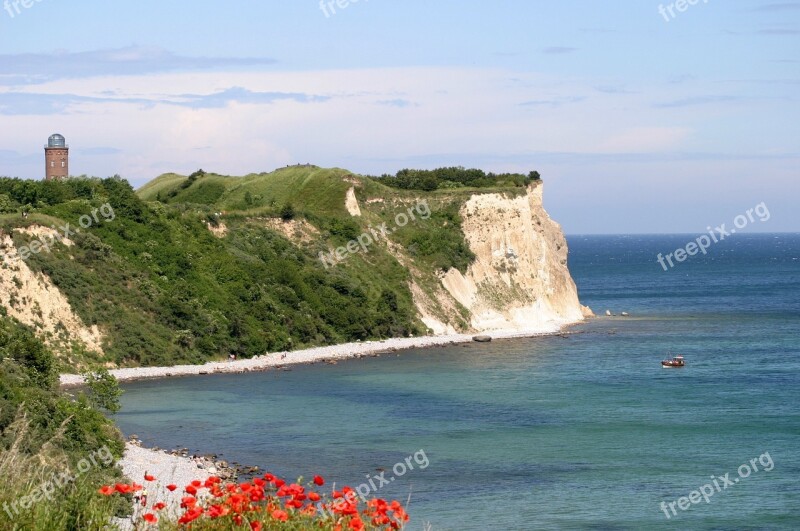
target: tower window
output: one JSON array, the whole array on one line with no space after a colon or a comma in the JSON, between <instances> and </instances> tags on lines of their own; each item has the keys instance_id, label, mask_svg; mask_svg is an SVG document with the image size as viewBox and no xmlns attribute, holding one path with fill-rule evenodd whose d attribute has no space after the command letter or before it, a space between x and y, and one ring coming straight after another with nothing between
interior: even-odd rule
<instances>
[{"instance_id":1,"label":"tower window","mask_svg":"<svg viewBox=\"0 0 800 531\"><path fill-rule=\"evenodd\" d=\"M61 167L64 168L66 165L65 161L62 161L61 163Z\"/></svg>"},{"instance_id":2,"label":"tower window","mask_svg":"<svg viewBox=\"0 0 800 531\"><path fill-rule=\"evenodd\" d=\"M55 162L53 161L51 161L51 168L54 168L55 166Z\"/></svg>"}]
</instances>

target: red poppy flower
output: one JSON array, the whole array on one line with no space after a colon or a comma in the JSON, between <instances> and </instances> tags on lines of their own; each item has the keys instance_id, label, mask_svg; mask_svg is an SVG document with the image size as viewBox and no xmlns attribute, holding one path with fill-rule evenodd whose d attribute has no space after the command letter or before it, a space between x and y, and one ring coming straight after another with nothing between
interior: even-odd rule
<instances>
[{"instance_id":1,"label":"red poppy flower","mask_svg":"<svg viewBox=\"0 0 800 531\"><path fill-rule=\"evenodd\" d=\"M220 505L212 505L207 511L208 515L213 519L224 517L230 513L230 508L226 506Z\"/></svg>"},{"instance_id":2,"label":"red poppy flower","mask_svg":"<svg viewBox=\"0 0 800 531\"><path fill-rule=\"evenodd\" d=\"M157 511L164 510L162 509L166 508L166 504L163 502L159 502L153 505L153 510Z\"/></svg>"},{"instance_id":3,"label":"red poppy flower","mask_svg":"<svg viewBox=\"0 0 800 531\"><path fill-rule=\"evenodd\" d=\"M283 522L287 521L289 516L287 512L282 510L276 510L272 512L271 516L275 519Z\"/></svg>"},{"instance_id":4,"label":"red poppy flower","mask_svg":"<svg viewBox=\"0 0 800 531\"><path fill-rule=\"evenodd\" d=\"M195 498L191 496L186 496L188 497L183 497L181 500L181 507L184 508L195 508L197 502L196 498Z\"/></svg>"},{"instance_id":5,"label":"red poppy flower","mask_svg":"<svg viewBox=\"0 0 800 531\"><path fill-rule=\"evenodd\" d=\"M261 531L262 529L262 523L260 522L251 522L250 526L252 531Z\"/></svg>"},{"instance_id":6,"label":"red poppy flower","mask_svg":"<svg viewBox=\"0 0 800 531\"><path fill-rule=\"evenodd\" d=\"M184 514L178 521L179 524L186 524L191 522L202 516L203 512L202 508L198 507L193 507Z\"/></svg>"},{"instance_id":7,"label":"red poppy flower","mask_svg":"<svg viewBox=\"0 0 800 531\"><path fill-rule=\"evenodd\" d=\"M155 515L151 513L148 513L144 515L143 519L147 522L151 524L157 523L158 519Z\"/></svg>"},{"instance_id":8,"label":"red poppy flower","mask_svg":"<svg viewBox=\"0 0 800 531\"><path fill-rule=\"evenodd\" d=\"M154 476L149 474L145 474L144 476L144 480L148 482L151 482L155 480L155 478Z\"/></svg>"},{"instance_id":9,"label":"red poppy flower","mask_svg":"<svg viewBox=\"0 0 800 531\"><path fill-rule=\"evenodd\" d=\"M325 482L324 478L318 475L316 476L314 476L313 481L317 486L322 486L326 483Z\"/></svg>"},{"instance_id":10,"label":"red poppy flower","mask_svg":"<svg viewBox=\"0 0 800 531\"><path fill-rule=\"evenodd\" d=\"M316 492L312 492L308 495L308 499L312 501L312 502L316 502L321 500L321 496L317 493Z\"/></svg>"},{"instance_id":11,"label":"red poppy flower","mask_svg":"<svg viewBox=\"0 0 800 531\"><path fill-rule=\"evenodd\" d=\"M101 494L105 496L109 496L114 494L115 492L115 488L108 485L104 485L97 491Z\"/></svg>"},{"instance_id":12,"label":"red poppy flower","mask_svg":"<svg viewBox=\"0 0 800 531\"><path fill-rule=\"evenodd\" d=\"M286 507L290 507L293 508L298 509L302 507L302 502L296 499L291 500L285 503Z\"/></svg>"},{"instance_id":13,"label":"red poppy flower","mask_svg":"<svg viewBox=\"0 0 800 531\"><path fill-rule=\"evenodd\" d=\"M195 495L197 494L197 489L192 485L190 485L186 487L185 490L188 494Z\"/></svg>"},{"instance_id":14,"label":"red poppy flower","mask_svg":"<svg viewBox=\"0 0 800 531\"><path fill-rule=\"evenodd\" d=\"M177 489L177 485L173 484L169 484L171 485L167 485L166 487L169 491L173 492Z\"/></svg>"}]
</instances>

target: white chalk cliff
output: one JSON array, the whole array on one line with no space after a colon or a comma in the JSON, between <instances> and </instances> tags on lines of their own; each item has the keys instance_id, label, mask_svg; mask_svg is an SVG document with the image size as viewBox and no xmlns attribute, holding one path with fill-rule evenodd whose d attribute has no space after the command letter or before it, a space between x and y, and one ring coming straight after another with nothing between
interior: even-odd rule
<instances>
[{"instance_id":1,"label":"white chalk cliff","mask_svg":"<svg viewBox=\"0 0 800 531\"><path fill-rule=\"evenodd\" d=\"M42 339L59 353L66 353L70 351L70 345L78 343L88 350L102 354L104 337L97 325L87 326L74 311L65 295L54 285L51 279L42 273L34 272L19 255L11 236L0 232L0 305L8 315L33 328ZM58 235L52 228L33 226L15 230L28 236L40 237L55 241ZM58 245L72 246L70 239L60 238Z\"/></svg>"},{"instance_id":2,"label":"white chalk cliff","mask_svg":"<svg viewBox=\"0 0 800 531\"><path fill-rule=\"evenodd\" d=\"M464 274L454 268L441 275L441 282L446 292L469 312L470 327L473 331L514 330L522 332L541 332L554 331L565 325L580 321L592 311L580 305L575 284L567 267L567 244L560 226L544 211L542 198L543 184L535 181L528 188L526 194L514 197L500 193L475 194L461 207L462 227L466 240L476 259ZM426 321L436 331L447 329L449 325L433 321L426 315Z\"/></svg>"}]
</instances>

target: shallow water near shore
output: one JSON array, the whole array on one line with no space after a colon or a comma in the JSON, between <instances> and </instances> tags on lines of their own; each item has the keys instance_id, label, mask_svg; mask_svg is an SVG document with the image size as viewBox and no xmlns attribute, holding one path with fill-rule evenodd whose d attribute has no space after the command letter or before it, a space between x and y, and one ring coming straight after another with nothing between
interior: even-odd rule
<instances>
[{"instance_id":1,"label":"shallow water near shore","mask_svg":"<svg viewBox=\"0 0 800 531\"><path fill-rule=\"evenodd\" d=\"M434 529L632 529L655 528L728 529L796 529L800 516L800 235L740 235L728 240L666 272L654 261L657 253L669 253L694 238L687 236L648 236L570 237L570 266L583 300L596 311L630 312L631 317L600 318L572 328L569 335L407 351L382 357L297 367L292 370L127 383L118 423L126 434L137 433L147 446L186 447L197 453L222 453L224 459L257 466L289 478L321 474L339 486L366 484L383 472L389 483L370 495L408 500L412 530L429 521ZM659 504L674 502L725 474L740 481L687 508L666 516ZM686 355L687 368L665 371L658 362L670 352ZM740 465L755 466L759 469L741 478Z\"/></svg>"}]
</instances>

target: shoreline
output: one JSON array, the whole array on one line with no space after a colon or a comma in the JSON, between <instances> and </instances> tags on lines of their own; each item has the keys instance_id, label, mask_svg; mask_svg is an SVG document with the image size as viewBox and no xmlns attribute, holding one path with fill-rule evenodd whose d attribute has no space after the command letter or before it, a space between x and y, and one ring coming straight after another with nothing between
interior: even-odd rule
<instances>
[{"instance_id":1,"label":"shoreline","mask_svg":"<svg viewBox=\"0 0 800 531\"><path fill-rule=\"evenodd\" d=\"M330 362L367 357L375 357L382 354L414 349L469 343L473 342L477 336L489 336L492 340L543 337L565 333L564 329L582 322L553 323L553 327L545 330L498 330L475 334L457 334L403 338L394 338L383 340L349 343L265 354L249 359L215 362L207 362L202 365L179 365L168 367L145 367L114 369L109 371L119 382L123 382L216 374L233 374L266 371L272 369L280 369L286 366ZM60 385L65 388L81 386L85 383L83 376L74 374L60 374Z\"/></svg>"}]
</instances>

